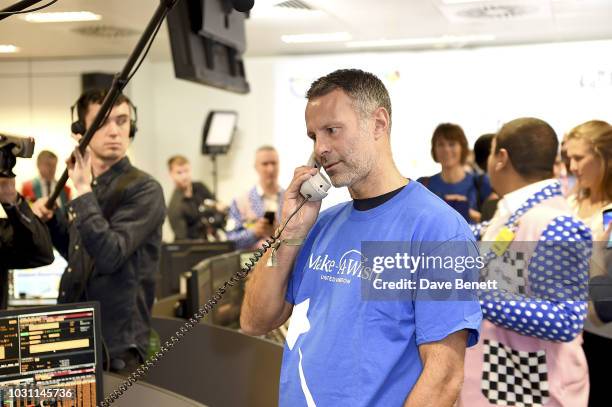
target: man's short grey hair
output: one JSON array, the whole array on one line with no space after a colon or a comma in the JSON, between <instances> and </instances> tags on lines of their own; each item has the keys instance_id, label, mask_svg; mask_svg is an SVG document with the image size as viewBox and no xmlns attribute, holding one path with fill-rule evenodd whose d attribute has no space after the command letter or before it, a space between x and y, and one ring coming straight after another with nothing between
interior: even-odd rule
<instances>
[{"instance_id":1,"label":"man's short grey hair","mask_svg":"<svg viewBox=\"0 0 612 407\"><path fill-rule=\"evenodd\" d=\"M257 148L256 153L258 153L261 151L272 151L276 152L277 151L276 148L270 145L264 145Z\"/></svg>"},{"instance_id":2,"label":"man's short grey hair","mask_svg":"<svg viewBox=\"0 0 612 407\"><path fill-rule=\"evenodd\" d=\"M354 106L362 118L365 118L372 114L377 108L382 107L386 109L389 115L389 131L391 127L391 117L392 111L390 97L386 88L380 79L374 74L357 69L341 69L335 71L316 80L312 83L305 96L309 100L323 96L337 89L343 90L353 101Z\"/></svg>"}]
</instances>

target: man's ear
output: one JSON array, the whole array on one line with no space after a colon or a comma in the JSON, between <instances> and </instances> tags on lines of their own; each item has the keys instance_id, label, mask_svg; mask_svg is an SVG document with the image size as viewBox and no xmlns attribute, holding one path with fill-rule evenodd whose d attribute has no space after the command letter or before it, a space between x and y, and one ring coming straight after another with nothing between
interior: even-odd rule
<instances>
[{"instance_id":1,"label":"man's ear","mask_svg":"<svg viewBox=\"0 0 612 407\"><path fill-rule=\"evenodd\" d=\"M374 137L377 141L381 136L386 136L390 133L389 129L390 125L390 117L388 111L383 107L379 107L373 112L372 116L374 123Z\"/></svg>"},{"instance_id":2,"label":"man's ear","mask_svg":"<svg viewBox=\"0 0 612 407\"><path fill-rule=\"evenodd\" d=\"M501 148L495 155L494 160L495 158L495 170L497 171L501 171L509 167L511 164L508 152L505 148Z\"/></svg>"}]
</instances>

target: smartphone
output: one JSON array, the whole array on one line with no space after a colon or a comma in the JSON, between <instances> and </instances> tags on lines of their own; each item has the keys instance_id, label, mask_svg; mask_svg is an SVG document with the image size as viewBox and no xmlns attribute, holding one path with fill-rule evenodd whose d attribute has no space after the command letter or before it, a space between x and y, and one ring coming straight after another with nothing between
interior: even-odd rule
<instances>
[{"instance_id":1,"label":"smartphone","mask_svg":"<svg viewBox=\"0 0 612 407\"><path fill-rule=\"evenodd\" d=\"M612 222L612 208L604 210L603 215L603 227L605 231ZM608 249L612 249L612 232L607 243L607 247Z\"/></svg>"},{"instance_id":2,"label":"smartphone","mask_svg":"<svg viewBox=\"0 0 612 407\"><path fill-rule=\"evenodd\" d=\"M266 211L264 215L264 218L268 220L269 224L273 225L275 220L275 212L271 211Z\"/></svg>"}]
</instances>

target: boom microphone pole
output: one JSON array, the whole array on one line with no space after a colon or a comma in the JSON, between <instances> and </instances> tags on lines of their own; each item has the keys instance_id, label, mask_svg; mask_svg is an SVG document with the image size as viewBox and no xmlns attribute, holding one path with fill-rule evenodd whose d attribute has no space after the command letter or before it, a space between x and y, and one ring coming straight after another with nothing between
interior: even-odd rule
<instances>
[{"instance_id":1,"label":"boom microphone pole","mask_svg":"<svg viewBox=\"0 0 612 407\"><path fill-rule=\"evenodd\" d=\"M132 71L143 51L148 47L159 27L170 10L179 0L159 0L161 1L134 49L130 55L122 71L116 75L91 126L87 129L80 142L78 147L81 154L85 153L86 148L97 130L112 108L116 99L130 80L133 74ZM49 197L45 207L52 209L59 195L63 189L68 179L68 170L67 167L57 183L53 192Z\"/></svg>"},{"instance_id":2,"label":"boom microphone pole","mask_svg":"<svg viewBox=\"0 0 612 407\"><path fill-rule=\"evenodd\" d=\"M42 1L43 0L22 0L15 4L4 9L0 10L0 21L13 15L12 13L22 11L33 5Z\"/></svg>"}]
</instances>

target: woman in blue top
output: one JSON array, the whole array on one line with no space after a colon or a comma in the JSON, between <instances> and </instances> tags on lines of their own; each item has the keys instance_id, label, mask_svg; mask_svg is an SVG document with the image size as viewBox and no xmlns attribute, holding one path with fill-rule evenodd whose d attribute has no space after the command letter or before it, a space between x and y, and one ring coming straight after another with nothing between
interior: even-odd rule
<instances>
[{"instance_id":1,"label":"woman in blue top","mask_svg":"<svg viewBox=\"0 0 612 407\"><path fill-rule=\"evenodd\" d=\"M423 177L418 180L420 182L455 209L470 223L478 223L481 219L480 209L483 202L490 198L493 192L487 176L467 172L464 167L469 151L467 139L461 127L455 124L443 123L436 128L433 134L431 142L431 154L435 162L441 163L442 171L430 177Z\"/></svg>"}]
</instances>

